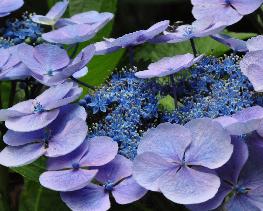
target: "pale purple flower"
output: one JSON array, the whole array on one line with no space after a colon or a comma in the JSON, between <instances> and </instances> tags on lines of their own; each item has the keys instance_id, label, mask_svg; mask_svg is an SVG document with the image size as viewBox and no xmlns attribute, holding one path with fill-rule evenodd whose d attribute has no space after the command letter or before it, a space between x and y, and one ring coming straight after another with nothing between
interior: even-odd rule
<instances>
[{"instance_id":1,"label":"pale purple flower","mask_svg":"<svg viewBox=\"0 0 263 211\"><path fill-rule=\"evenodd\" d=\"M62 157L52 158L48 160L48 171L43 173L39 178L41 185L47 188L58 191L72 191L81 189L88 185L98 172L98 167L106 164L113 160L117 153L118 149L118 144L110 138L105 136L98 136L91 139L86 139L84 143L71 153Z\"/></svg>"},{"instance_id":2,"label":"pale purple flower","mask_svg":"<svg viewBox=\"0 0 263 211\"><path fill-rule=\"evenodd\" d=\"M240 67L243 74L248 77L253 86L255 91L259 92L263 92L263 50L257 50L255 51L251 51L247 53L241 61L240 63ZM249 43L248 48L253 50L252 46Z\"/></svg>"},{"instance_id":3,"label":"pale purple flower","mask_svg":"<svg viewBox=\"0 0 263 211\"><path fill-rule=\"evenodd\" d=\"M34 99L26 100L28 101L21 102L15 105L10 108L0 110L0 121L5 121L5 124L8 129L19 132L29 132L41 129L48 125L56 119L60 112L60 107L68 104L74 101L79 98L83 90L71 82L68 83L64 83L50 88Z\"/></svg>"},{"instance_id":4,"label":"pale purple flower","mask_svg":"<svg viewBox=\"0 0 263 211\"><path fill-rule=\"evenodd\" d=\"M239 210L248 211L256 211L262 210L263 205L262 204L263 197L262 195L263 179L262 150L262 146L263 141L261 137L251 136L249 142L249 151L247 145L243 142L241 138L236 137L232 137L232 143L234 146L234 151L230 160L222 167L217 170L218 174L221 179L221 185L218 192L215 197L206 202L200 204L194 205L187 207L194 211L213 210L219 207L223 202L223 209L229 211L241 211ZM259 145L257 143L255 144L252 142L260 142ZM227 198L227 200L223 201Z\"/></svg>"},{"instance_id":5,"label":"pale purple flower","mask_svg":"<svg viewBox=\"0 0 263 211\"><path fill-rule=\"evenodd\" d=\"M19 54L20 58L25 65L31 70L32 76L36 79L41 83L48 86L56 85L62 83L70 77L73 76L81 77L87 73L87 69L86 66L93 56L96 48L92 45L90 45L85 48L71 61L66 51L58 46L50 44L42 44L35 47L25 44L24 44L19 47Z\"/></svg>"},{"instance_id":6,"label":"pale purple flower","mask_svg":"<svg viewBox=\"0 0 263 211\"><path fill-rule=\"evenodd\" d=\"M70 18L65 18L61 19L57 22L56 27L60 28L61 27L74 24L86 24L90 25L98 23L105 23L105 24L112 20L114 16L113 14L108 12L104 12L100 13L96 11L87 11L89 12L85 12L74 15Z\"/></svg>"},{"instance_id":7,"label":"pale purple flower","mask_svg":"<svg viewBox=\"0 0 263 211\"><path fill-rule=\"evenodd\" d=\"M205 18L194 21L191 25L182 25L176 28L173 32L165 31L164 34L159 36L152 40L150 42L157 43L165 42L170 43L176 43L196 38L199 38L208 36L219 33L220 32L227 26L223 24L223 23L215 21L214 18Z\"/></svg>"},{"instance_id":8,"label":"pale purple flower","mask_svg":"<svg viewBox=\"0 0 263 211\"><path fill-rule=\"evenodd\" d=\"M20 60L17 53L17 50L20 45L16 45L18 46L13 46L6 49L0 48L0 80L11 80L24 79L30 76L30 72L29 70Z\"/></svg>"},{"instance_id":9,"label":"pale purple flower","mask_svg":"<svg viewBox=\"0 0 263 211\"><path fill-rule=\"evenodd\" d=\"M147 70L141 71L135 73L135 76L139 78L145 78L162 77L174 74L180 71L188 68L202 59L203 55L200 56L196 58L192 54L188 53L188 54L173 56L175 57L165 57L158 61L149 65Z\"/></svg>"},{"instance_id":10,"label":"pale purple flower","mask_svg":"<svg viewBox=\"0 0 263 211\"><path fill-rule=\"evenodd\" d=\"M30 132L17 132L10 130L4 135L3 140L8 146L0 152L0 164L5 166L12 167L17 167L29 164L36 160L43 155L50 157L56 157L61 156L67 154L71 152L81 145L85 139L88 129L85 121L87 116L84 108L77 105L71 104L73 105L67 105L61 108L58 117L49 125L42 129L36 131Z\"/></svg>"},{"instance_id":11,"label":"pale purple flower","mask_svg":"<svg viewBox=\"0 0 263 211\"><path fill-rule=\"evenodd\" d=\"M255 51L263 50L263 35L259 35L259 36L254 37L247 40L246 44L248 49L250 52Z\"/></svg>"},{"instance_id":12,"label":"pale purple flower","mask_svg":"<svg viewBox=\"0 0 263 211\"><path fill-rule=\"evenodd\" d=\"M228 131L230 135L241 135L249 133L258 129L261 122L262 122L263 118L263 108L260 106L254 106L242 110L238 112L231 116L225 116L219 117L213 120L219 123Z\"/></svg>"},{"instance_id":13,"label":"pale purple flower","mask_svg":"<svg viewBox=\"0 0 263 211\"><path fill-rule=\"evenodd\" d=\"M24 2L23 0L1 0L0 3L0 17L3 17L8 15L12 12L18 9L23 6Z\"/></svg>"},{"instance_id":14,"label":"pale purple flower","mask_svg":"<svg viewBox=\"0 0 263 211\"><path fill-rule=\"evenodd\" d=\"M98 42L94 44L96 48L96 55L100 55L110 53L119 49L138 45L146 42L152 39L161 33L165 30L166 30L169 25L169 21L165 20L157 23L152 26L146 30L142 30L126 34L118 38L114 39L115 38L105 39L104 41Z\"/></svg>"},{"instance_id":15,"label":"pale purple flower","mask_svg":"<svg viewBox=\"0 0 263 211\"><path fill-rule=\"evenodd\" d=\"M218 34L210 36L215 40L225 45L226 45L234 51L237 52L247 52L248 50L247 44L246 41L241 40L233 38L230 36L223 34Z\"/></svg>"},{"instance_id":16,"label":"pale purple flower","mask_svg":"<svg viewBox=\"0 0 263 211\"><path fill-rule=\"evenodd\" d=\"M220 181L219 177L215 175L213 170L222 166L230 159L233 149L230 137L219 123L215 122L212 119L204 118L202 119L196 119L189 122L184 126L176 124L166 123L161 124L155 128L151 129L144 134L138 148L138 154L134 161L133 175L138 184L147 189L153 191L160 191L167 198L175 203L184 204L194 204L203 202L208 200L215 196L220 185Z\"/></svg>"},{"instance_id":17,"label":"pale purple flower","mask_svg":"<svg viewBox=\"0 0 263 211\"><path fill-rule=\"evenodd\" d=\"M145 195L147 191L136 183L132 176L132 162L126 158L120 155L117 155L114 160L107 164L98 168L99 170L95 178L96 180L96 184L89 184L83 189L71 192L67 192L61 193L61 198L72 210L77 211L105 211L110 209L110 193L118 204L126 204L131 203L141 198Z\"/></svg>"},{"instance_id":18,"label":"pale purple flower","mask_svg":"<svg viewBox=\"0 0 263 211\"><path fill-rule=\"evenodd\" d=\"M62 0L64 1L57 2L50 10L45 16L41 15L34 15L32 16L32 20L37 23L45 25L51 25L51 26L55 25L58 20L62 17L66 10L68 6L69 2L68 0Z\"/></svg>"},{"instance_id":19,"label":"pale purple flower","mask_svg":"<svg viewBox=\"0 0 263 211\"><path fill-rule=\"evenodd\" d=\"M260 7L263 2L263 0L191 0L192 4L193 4L193 8L192 12L195 18L198 19L211 17L211 16L215 18L215 21L218 21L223 22L227 25L231 25L237 22L242 19L243 16L249 14L253 12Z\"/></svg>"}]
</instances>

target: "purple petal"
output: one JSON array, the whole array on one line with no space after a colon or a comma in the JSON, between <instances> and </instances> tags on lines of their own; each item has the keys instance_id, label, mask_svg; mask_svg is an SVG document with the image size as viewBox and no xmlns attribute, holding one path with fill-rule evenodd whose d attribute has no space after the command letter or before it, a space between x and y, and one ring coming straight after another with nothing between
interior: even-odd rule
<instances>
[{"instance_id":1,"label":"purple petal","mask_svg":"<svg viewBox=\"0 0 263 211\"><path fill-rule=\"evenodd\" d=\"M99 13L96 11L87 11L89 12L80 13L73 16L70 19L77 23L82 24L93 24L98 22L102 22L106 20L109 21L115 16L111 13L107 12Z\"/></svg>"},{"instance_id":2,"label":"purple petal","mask_svg":"<svg viewBox=\"0 0 263 211\"><path fill-rule=\"evenodd\" d=\"M19 111L7 109L1 109L0 112L0 121L5 121L10 118L23 116L26 115L26 114Z\"/></svg>"},{"instance_id":3,"label":"purple petal","mask_svg":"<svg viewBox=\"0 0 263 211\"><path fill-rule=\"evenodd\" d=\"M254 51L263 50L263 35L259 35L259 36L254 37L248 40L247 40L246 44L249 51Z\"/></svg>"},{"instance_id":4,"label":"purple petal","mask_svg":"<svg viewBox=\"0 0 263 211\"><path fill-rule=\"evenodd\" d=\"M134 45L136 45L137 44L140 37L143 37L144 30L139 30L141 31L137 31L127 34L126 34L118 38L113 40L112 43L113 46L118 46L123 48L128 47Z\"/></svg>"},{"instance_id":5,"label":"purple petal","mask_svg":"<svg viewBox=\"0 0 263 211\"><path fill-rule=\"evenodd\" d=\"M57 191L72 191L81 189L88 185L90 181L94 178L97 172L97 170L90 170L81 169L77 170L71 170L53 171L49 171L45 172L40 176L39 180L41 185L49 189Z\"/></svg>"},{"instance_id":6,"label":"purple petal","mask_svg":"<svg viewBox=\"0 0 263 211\"><path fill-rule=\"evenodd\" d=\"M248 2L247 0L233 0L233 3L232 4L235 9L242 15L246 15L252 13L256 10L262 5L263 1L261 0L253 0Z\"/></svg>"},{"instance_id":7,"label":"purple petal","mask_svg":"<svg viewBox=\"0 0 263 211\"><path fill-rule=\"evenodd\" d=\"M248 50L247 46L245 41L233 38L227 35L222 34L218 34L216 35L212 35L211 37L217 41L226 45L230 47L233 51L240 52L247 52Z\"/></svg>"},{"instance_id":8,"label":"purple petal","mask_svg":"<svg viewBox=\"0 0 263 211\"><path fill-rule=\"evenodd\" d=\"M18 9L23 6L24 2L23 0L5 0L0 2L0 12L2 15L2 17L7 15L11 12Z\"/></svg>"},{"instance_id":9,"label":"purple petal","mask_svg":"<svg viewBox=\"0 0 263 211\"><path fill-rule=\"evenodd\" d=\"M8 129L19 132L28 132L38 130L43 128L50 124L51 122L55 120L59 113L59 111L57 108L56 110L48 111L49 112L37 113L28 115L20 117L10 118L6 120L5 124Z\"/></svg>"},{"instance_id":10,"label":"purple petal","mask_svg":"<svg viewBox=\"0 0 263 211\"><path fill-rule=\"evenodd\" d=\"M80 190L71 192L67 192L61 193L61 197L64 202L66 203L69 208L75 211L82 211L84 210L89 211L99 211L106 210L110 209L110 204L109 195L108 193L104 191L104 188L97 185L96 185L91 184L86 187Z\"/></svg>"},{"instance_id":11,"label":"purple petal","mask_svg":"<svg viewBox=\"0 0 263 211\"><path fill-rule=\"evenodd\" d=\"M31 72L30 71L24 64L20 63L19 64L11 68L4 72L0 73L0 80L22 80L26 78L31 76Z\"/></svg>"},{"instance_id":12,"label":"purple petal","mask_svg":"<svg viewBox=\"0 0 263 211\"><path fill-rule=\"evenodd\" d=\"M75 150L69 154L55 158L49 158L48 161L48 170L59 170L68 168L72 168L72 164L76 163L80 163L79 162L81 159L87 152L89 148L89 141L91 140L86 139L81 146L80 146Z\"/></svg>"},{"instance_id":13,"label":"purple petal","mask_svg":"<svg viewBox=\"0 0 263 211\"><path fill-rule=\"evenodd\" d=\"M112 53L112 52L116 51L121 48L121 46L117 46L111 43L113 42L106 40L104 41L98 42L94 44L96 49L96 50L95 54L98 55L103 55L108 53Z\"/></svg>"},{"instance_id":14,"label":"purple petal","mask_svg":"<svg viewBox=\"0 0 263 211\"><path fill-rule=\"evenodd\" d=\"M56 21L60 18L62 17L66 10L69 3L69 1L68 0L64 0L60 2L57 2L50 10L50 11L45 15L51 19L55 20Z\"/></svg>"},{"instance_id":15,"label":"purple petal","mask_svg":"<svg viewBox=\"0 0 263 211\"><path fill-rule=\"evenodd\" d=\"M217 170L218 173L221 179L228 181L236 185L241 171L247 161L248 157L248 150L247 145L243 142L242 138L236 137L232 137L232 143L234 146L234 150L232 155L229 161L223 166Z\"/></svg>"},{"instance_id":16,"label":"purple petal","mask_svg":"<svg viewBox=\"0 0 263 211\"><path fill-rule=\"evenodd\" d=\"M1 151L0 154L0 164L9 167L18 167L23 166L29 164L33 162L43 155L45 152L45 148L44 150L43 144L28 144L30 145L26 145L17 147L8 146Z\"/></svg>"},{"instance_id":17,"label":"purple petal","mask_svg":"<svg viewBox=\"0 0 263 211\"><path fill-rule=\"evenodd\" d=\"M46 73L49 71L54 71L62 68L68 65L70 61L69 56L68 58L67 52L63 49L56 45L48 44L43 44L36 46L34 49L34 56L38 61L46 72Z\"/></svg>"},{"instance_id":18,"label":"purple petal","mask_svg":"<svg viewBox=\"0 0 263 211\"><path fill-rule=\"evenodd\" d=\"M73 24L75 25L71 25L63 27L54 31L42 34L42 38L47 41L52 43L67 44L73 44L83 42L88 40L94 37L98 31L98 30L100 26L96 24L90 26L86 24Z\"/></svg>"},{"instance_id":19,"label":"purple petal","mask_svg":"<svg viewBox=\"0 0 263 211\"><path fill-rule=\"evenodd\" d=\"M149 39L153 39L153 38L167 29L169 25L169 21L168 20L164 20L164 21L159 22L150 27L149 29L145 30L144 35L143 35L147 40Z\"/></svg>"},{"instance_id":20,"label":"purple petal","mask_svg":"<svg viewBox=\"0 0 263 211\"><path fill-rule=\"evenodd\" d=\"M1 68L8 62L10 55L9 51L5 49L0 49L0 58L1 56L0 64L0 68Z\"/></svg>"},{"instance_id":21,"label":"purple petal","mask_svg":"<svg viewBox=\"0 0 263 211\"><path fill-rule=\"evenodd\" d=\"M253 52L248 52L241 61L240 63L240 67L243 74L247 76L248 76L250 71L248 69L249 66L253 64L256 65L262 66L263 64L262 58L263 56L263 51L251 51Z\"/></svg>"},{"instance_id":22,"label":"purple petal","mask_svg":"<svg viewBox=\"0 0 263 211\"><path fill-rule=\"evenodd\" d=\"M237 195L228 201L228 203L224 206L226 210L231 211L258 211L262 210L258 208L250 202L250 200L245 195L241 194L239 195Z\"/></svg>"},{"instance_id":23,"label":"purple petal","mask_svg":"<svg viewBox=\"0 0 263 211\"><path fill-rule=\"evenodd\" d=\"M41 15L33 15L31 18L33 22L40 24L46 25L50 25L50 26L54 25L56 21L49 17Z\"/></svg>"},{"instance_id":24,"label":"purple petal","mask_svg":"<svg viewBox=\"0 0 263 211\"><path fill-rule=\"evenodd\" d=\"M138 154L141 154L145 152L152 152L156 154L169 161L176 161L180 162L183 158L186 149L189 145L191 143L192 137L190 130L180 125L176 124L167 123L163 123L154 128L150 129L144 134L138 147Z\"/></svg>"},{"instance_id":25,"label":"purple petal","mask_svg":"<svg viewBox=\"0 0 263 211\"><path fill-rule=\"evenodd\" d=\"M115 186L113 191L112 192L113 196L118 204L126 204L131 203L138 200L144 196L147 192L147 190L138 185L136 181L131 177L127 179L126 179L119 184Z\"/></svg>"},{"instance_id":26,"label":"purple petal","mask_svg":"<svg viewBox=\"0 0 263 211\"><path fill-rule=\"evenodd\" d=\"M207 167L213 169L220 167L226 163L230 158L233 151L233 146L231 143L231 137L221 125L211 119L205 118L201 119L196 119L189 122L184 126L191 130L192 134L193 140L189 148L186 152L185 156L185 160L187 163L191 163L191 165L199 165Z\"/></svg>"},{"instance_id":27,"label":"purple petal","mask_svg":"<svg viewBox=\"0 0 263 211\"><path fill-rule=\"evenodd\" d=\"M88 68L86 67L85 67L80 70L74 73L73 76L75 78L81 78L85 76L85 74L86 76L88 72Z\"/></svg>"},{"instance_id":28,"label":"purple petal","mask_svg":"<svg viewBox=\"0 0 263 211\"><path fill-rule=\"evenodd\" d=\"M8 130L4 136L3 135L3 140L7 145L14 146L21 146L26 144L33 143L37 141L40 141L44 134L43 135L43 130L41 130L30 132L23 133L19 132L11 131L13 130Z\"/></svg>"},{"instance_id":29,"label":"purple petal","mask_svg":"<svg viewBox=\"0 0 263 211\"><path fill-rule=\"evenodd\" d=\"M248 66L247 71L247 75L246 75L251 83L252 83L253 86L255 91L258 92L263 92L263 77L262 75L263 71L263 67L255 64L252 64Z\"/></svg>"},{"instance_id":30,"label":"purple petal","mask_svg":"<svg viewBox=\"0 0 263 211\"><path fill-rule=\"evenodd\" d=\"M246 134L258 129L261 121L263 118L263 108L259 106L254 106L242 110L231 116L226 116L217 118L214 120L218 122L232 135L241 135Z\"/></svg>"},{"instance_id":31,"label":"purple petal","mask_svg":"<svg viewBox=\"0 0 263 211\"><path fill-rule=\"evenodd\" d=\"M53 136L50 141L49 144L47 151L45 155L49 157L56 157L60 156L65 155L71 152L81 145L85 139L85 138L87 134L88 128L85 121L79 118L75 118L67 122L67 123L61 132L60 130L59 133Z\"/></svg>"},{"instance_id":32,"label":"purple petal","mask_svg":"<svg viewBox=\"0 0 263 211\"><path fill-rule=\"evenodd\" d=\"M145 188L152 191L158 191L159 189L159 183L161 182L162 178L163 175L172 170L178 170L179 168L178 164L168 162L158 155L150 152L146 152L142 154L141 154L136 157L134 161L133 172L133 176L136 181L140 185Z\"/></svg>"},{"instance_id":33,"label":"purple petal","mask_svg":"<svg viewBox=\"0 0 263 211\"><path fill-rule=\"evenodd\" d=\"M183 204L195 204L204 202L214 197L218 190L220 186L220 179L216 175L208 173L204 173L187 167L182 167L179 171L174 170L162 176L162 178L160 181L160 189L164 196L170 200L176 203Z\"/></svg>"},{"instance_id":34,"label":"purple petal","mask_svg":"<svg viewBox=\"0 0 263 211\"><path fill-rule=\"evenodd\" d=\"M88 153L83 157L82 158L80 162L81 166L101 166L106 164L114 159L117 154L118 150L118 146L116 142L111 139L110 137L102 136L98 136L89 140Z\"/></svg>"},{"instance_id":35,"label":"purple petal","mask_svg":"<svg viewBox=\"0 0 263 211\"><path fill-rule=\"evenodd\" d=\"M132 172L132 162L128 159L123 156L119 155L115 155L117 156L111 161L105 165L103 166L98 167L99 172L98 173L96 176L96 179L103 184L109 182L116 183L125 178L131 176Z\"/></svg>"}]
</instances>

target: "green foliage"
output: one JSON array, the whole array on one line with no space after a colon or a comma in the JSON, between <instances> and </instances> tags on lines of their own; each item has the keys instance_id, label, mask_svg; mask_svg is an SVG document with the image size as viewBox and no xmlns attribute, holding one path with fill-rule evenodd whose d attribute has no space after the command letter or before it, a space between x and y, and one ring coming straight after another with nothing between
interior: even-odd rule
<instances>
[{"instance_id":1,"label":"green foliage","mask_svg":"<svg viewBox=\"0 0 263 211\"><path fill-rule=\"evenodd\" d=\"M42 174L45 170L45 166L46 158L42 157L41 158L31 164L21 167L12 168L12 170L20 174L27 179L35 182L39 182L39 178L40 174Z\"/></svg>"},{"instance_id":2,"label":"green foliage","mask_svg":"<svg viewBox=\"0 0 263 211\"><path fill-rule=\"evenodd\" d=\"M138 61L143 60L143 61L152 62L156 61L164 57L170 56L174 56L178 54L183 54L187 53L192 52L192 49L189 41L185 41L187 42L183 42L174 44L147 44L137 49L135 58L137 62ZM200 53L208 55L212 54L216 56L222 56L222 55L230 50L228 47L216 41L209 37L204 37L206 38L195 39L195 44L197 49ZM250 33L240 33L228 32L227 34L235 38L242 39L247 39L253 36L256 36L256 34Z\"/></svg>"},{"instance_id":3,"label":"green foliage","mask_svg":"<svg viewBox=\"0 0 263 211\"><path fill-rule=\"evenodd\" d=\"M55 192L42 187L40 184L35 182L26 180L24 186L20 199L19 211L68 211L70 210L61 200L58 192Z\"/></svg>"},{"instance_id":4,"label":"green foliage","mask_svg":"<svg viewBox=\"0 0 263 211\"><path fill-rule=\"evenodd\" d=\"M171 112L175 110L175 106L174 99L172 96L168 95L167 96L160 98L158 102L159 106L160 109L164 111Z\"/></svg>"}]
</instances>

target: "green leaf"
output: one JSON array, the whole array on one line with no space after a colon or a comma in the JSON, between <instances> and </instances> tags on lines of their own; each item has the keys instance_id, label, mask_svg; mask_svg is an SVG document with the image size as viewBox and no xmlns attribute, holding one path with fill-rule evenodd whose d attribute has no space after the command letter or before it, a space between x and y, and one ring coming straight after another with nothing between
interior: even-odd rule
<instances>
[{"instance_id":1,"label":"green leaf","mask_svg":"<svg viewBox=\"0 0 263 211\"><path fill-rule=\"evenodd\" d=\"M10 168L14 171L20 174L27 179L30 180L37 182L39 182L39 178L40 174L41 174L46 170L45 166L46 158L42 157L41 158L31 164L22 167Z\"/></svg>"},{"instance_id":2,"label":"green leaf","mask_svg":"<svg viewBox=\"0 0 263 211\"><path fill-rule=\"evenodd\" d=\"M170 56L174 56L178 54L183 54L187 53L192 52L192 49L189 41L185 41L187 42L183 42L174 44L145 44L147 45L141 47L136 51L136 55L135 58L137 62L141 60L153 62L158 60L164 57ZM203 38L195 39L195 44L197 49L200 53L208 55L221 56L230 50L228 47L216 41L209 37L205 37L207 38ZM253 36L257 35L253 33L240 33L228 32L225 34L227 34L235 38L242 39L247 39Z\"/></svg>"},{"instance_id":3,"label":"green leaf","mask_svg":"<svg viewBox=\"0 0 263 211\"><path fill-rule=\"evenodd\" d=\"M20 198L19 211L68 211L70 210L63 202L60 197L58 192L55 192L44 188L38 183L31 181L26 180L24 186L23 191Z\"/></svg>"},{"instance_id":4,"label":"green leaf","mask_svg":"<svg viewBox=\"0 0 263 211\"><path fill-rule=\"evenodd\" d=\"M175 110L175 106L174 99L172 96L168 95L167 96L160 98L158 102L159 106L160 109L164 111L171 112L173 112Z\"/></svg>"}]
</instances>

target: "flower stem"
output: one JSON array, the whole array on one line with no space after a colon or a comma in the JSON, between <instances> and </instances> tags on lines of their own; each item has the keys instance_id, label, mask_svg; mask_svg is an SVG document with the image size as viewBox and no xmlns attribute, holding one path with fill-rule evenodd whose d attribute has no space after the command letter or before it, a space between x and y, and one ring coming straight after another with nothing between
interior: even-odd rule
<instances>
[{"instance_id":1,"label":"flower stem","mask_svg":"<svg viewBox=\"0 0 263 211\"><path fill-rule=\"evenodd\" d=\"M193 51L194 57L197 57L197 52L194 40L192 37L190 40L191 46Z\"/></svg>"},{"instance_id":2,"label":"flower stem","mask_svg":"<svg viewBox=\"0 0 263 211\"><path fill-rule=\"evenodd\" d=\"M177 93L176 84L174 79L174 75L170 75L170 77L171 85L173 94L175 109L177 106Z\"/></svg>"},{"instance_id":3,"label":"flower stem","mask_svg":"<svg viewBox=\"0 0 263 211\"><path fill-rule=\"evenodd\" d=\"M88 84L77 79L72 76L69 78L73 81L78 83L79 84L91 89L93 90L97 89L93 86Z\"/></svg>"}]
</instances>

